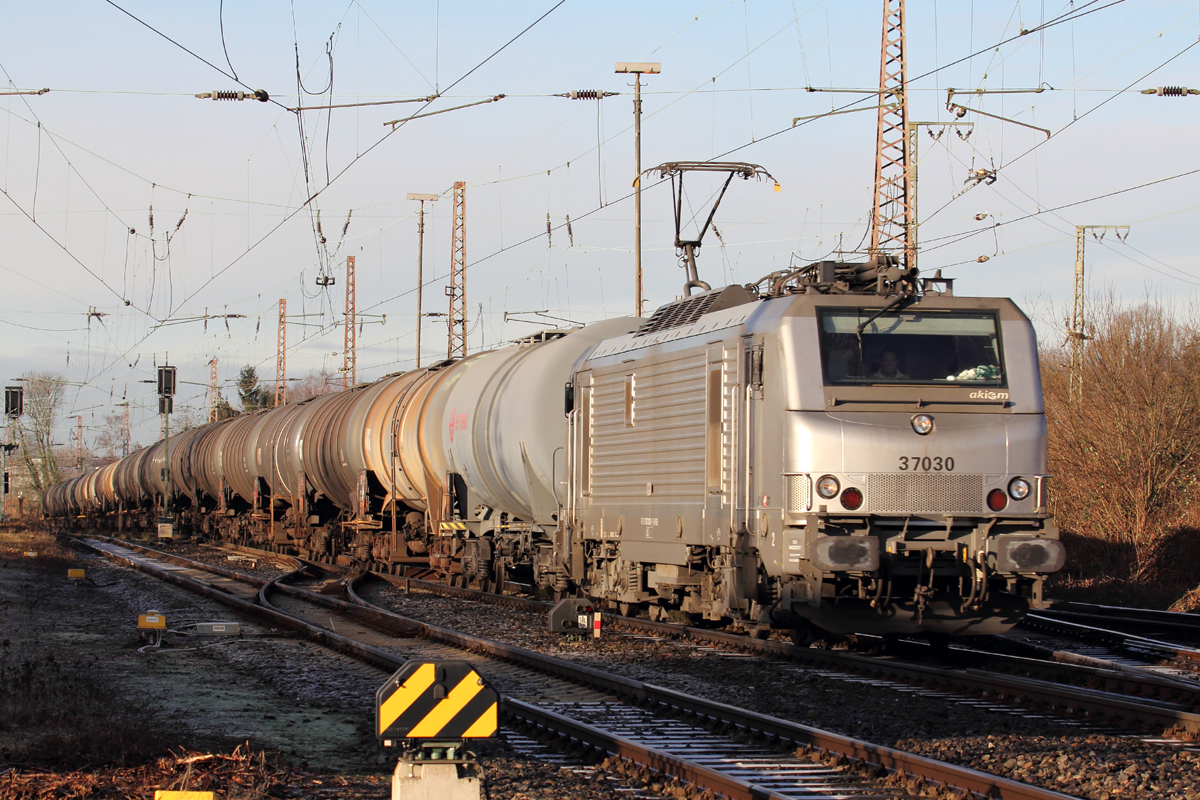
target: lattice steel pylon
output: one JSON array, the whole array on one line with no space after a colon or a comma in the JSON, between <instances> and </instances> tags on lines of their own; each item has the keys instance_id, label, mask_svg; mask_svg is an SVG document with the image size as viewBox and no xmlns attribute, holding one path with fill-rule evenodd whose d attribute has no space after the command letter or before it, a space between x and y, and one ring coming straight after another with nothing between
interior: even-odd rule
<instances>
[{"instance_id":1,"label":"lattice steel pylon","mask_svg":"<svg viewBox=\"0 0 1200 800\"><path fill-rule=\"evenodd\" d=\"M1072 402L1078 398L1082 384L1084 342L1088 339L1086 329L1085 239L1087 231L1100 231L1099 239L1103 237L1103 232L1114 230L1119 240L1123 241L1128 235L1130 229L1129 225L1076 225L1076 247L1073 308L1068 337L1070 344L1069 397Z\"/></svg>"},{"instance_id":2,"label":"lattice steel pylon","mask_svg":"<svg viewBox=\"0 0 1200 800\"><path fill-rule=\"evenodd\" d=\"M355 256L347 256L346 265L346 294L343 381L343 389L350 388L356 384L356 315L355 264Z\"/></svg>"},{"instance_id":3,"label":"lattice steel pylon","mask_svg":"<svg viewBox=\"0 0 1200 800\"><path fill-rule=\"evenodd\" d=\"M881 53L874 192L869 249L870 256L895 255L900 256L902 268L915 264L914 243L909 234L913 217L910 192L913 165L906 88L905 0L884 0L883 30Z\"/></svg>"},{"instance_id":4,"label":"lattice steel pylon","mask_svg":"<svg viewBox=\"0 0 1200 800\"><path fill-rule=\"evenodd\" d=\"M448 358L467 356L467 331L465 232L465 182L460 181L453 184L453 225L452 260L450 276L450 285L447 290L449 298L448 342Z\"/></svg>"},{"instance_id":5,"label":"lattice steel pylon","mask_svg":"<svg viewBox=\"0 0 1200 800\"><path fill-rule=\"evenodd\" d=\"M275 394L274 405L277 407L286 403L286 298L280 298L278 313L277 355Z\"/></svg>"},{"instance_id":6,"label":"lattice steel pylon","mask_svg":"<svg viewBox=\"0 0 1200 800\"><path fill-rule=\"evenodd\" d=\"M123 410L121 432L121 439L122 457L129 455L130 433L130 419L129 402L123 403Z\"/></svg>"},{"instance_id":7,"label":"lattice steel pylon","mask_svg":"<svg viewBox=\"0 0 1200 800\"><path fill-rule=\"evenodd\" d=\"M209 382L208 405L208 422L216 422L217 408L217 403L219 394L218 379L218 359L214 357L209 363L210 371Z\"/></svg>"}]
</instances>

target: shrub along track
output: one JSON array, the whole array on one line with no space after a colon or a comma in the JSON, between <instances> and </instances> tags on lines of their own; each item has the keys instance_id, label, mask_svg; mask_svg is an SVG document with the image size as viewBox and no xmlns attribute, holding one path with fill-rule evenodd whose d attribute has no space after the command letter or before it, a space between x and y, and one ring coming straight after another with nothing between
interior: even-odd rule
<instances>
[{"instance_id":1,"label":"shrub along track","mask_svg":"<svg viewBox=\"0 0 1200 800\"><path fill-rule=\"evenodd\" d=\"M1062 798L1059 793L699 698L403 617L367 604L347 585L353 603L284 582L246 577L243 581L259 586L257 605L162 565L166 561L213 573L209 565L153 551L154 562L111 544L84 541L86 545L155 576L204 594L250 616L298 631L316 641L392 672L404 662L397 649L417 657L446 652L446 645L468 650L473 658L491 659L500 682L511 684L502 704L505 718L523 730L561 736L585 748L607 752L651 770L671 775L693 786L734 797L788 797L801 780L878 796L908 796L908 788L943 787L953 797L965 792L998 798ZM520 674L519 694L544 695L550 702L533 703L512 696L513 674ZM703 752L694 758L677 754L680 738L693 740ZM580 686L584 697L597 693L620 702L580 701ZM562 703L563 683L573 684L575 699ZM718 756L725 749L735 756L733 765ZM779 748L799 748L794 756L781 756ZM737 763L737 755L756 756Z\"/></svg>"}]
</instances>

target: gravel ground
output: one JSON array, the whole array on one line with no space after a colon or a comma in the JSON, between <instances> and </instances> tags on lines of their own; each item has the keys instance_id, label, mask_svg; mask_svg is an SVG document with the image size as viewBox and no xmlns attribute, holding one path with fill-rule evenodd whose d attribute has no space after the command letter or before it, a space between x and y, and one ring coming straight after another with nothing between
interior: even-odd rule
<instances>
[{"instance_id":1,"label":"gravel ground","mask_svg":"<svg viewBox=\"0 0 1200 800\"><path fill-rule=\"evenodd\" d=\"M549 632L541 615L377 584L368 597L411 618L509 643L609 671L781 717L1096 800L1149 796L1195 800L1200 782L1200 754L1178 747L1147 743L1025 713L992 712L951 700L929 696L925 688L902 690L878 682L645 635L608 631L600 641L569 639ZM359 719L369 717L378 672L300 641L279 640L260 646L219 649L228 667L273 687L292 702L332 707ZM492 796L549 797L572 779L591 792L612 790L592 773L580 774L504 752L491 753L495 776L517 794ZM228 561L226 553L187 543L174 543L165 547L184 556L262 575L273 569L268 558L251 567L250 562ZM358 731L355 751L377 748L368 732Z\"/></svg>"},{"instance_id":2,"label":"gravel ground","mask_svg":"<svg viewBox=\"0 0 1200 800\"><path fill-rule=\"evenodd\" d=\"M149 548L229 569L258 578L270 579L291 572L294 568L287 557L269 554L259 555L222 549L209 544L201 544L187 539L169 540L149 540L142 541L131 539L131 541Z\"/></svg>"},{"instance_id":3,"label":"gravel ground","mask_svg":"<svg viewBox=\"0 0 1200 800\"><path fill-rule=\"evenodd\" d=\"M692 644L609 630L601 640L572 640L549 632L541 615L413 590L409 593L389 585L376 584L369 598L412 618L538 651L604 670L776 716L1096 800L1130 797L1197 798L1200 784L1200 753L1179 746L1154 744L1015 709L997 712L937 697L920 687L900 687L853 676L835 676L828 672Z\"/></svg>"},{"instance_id":4,"label":"gravel ground","mask_svg":"<svg viewBox=\"0 0 1200 800\"><path fill-rule=\"evenodd\" d=\"M152 756L162 755L168 748L227 753L247 741L251 751L266 751L282 771L274 779L283 797L389 797L393 758L373 737L374 695L385 675L361 663L300 640L242 620L243 631L259 636L244 640L202 644L171 633L164 648L139 652L148 642L136 636L136 616L153 609L164 613L171 629L180 630L186 622L237 619L225 607L94 555L58 549L51 558L43 539L36 559L22 557L28 541L9 528L0 530L0 667L52 663L93 677L92 693L136 699L155 722ZM148 793L180 770L160 769L131 753L119 762L82 759L76 750L66 754L50 747L32 748L38 732L0 722L0 798L75 796L86 786L92 795L141 796L117 791L131 785ZM503 737L475 747L484 763L491 800L604 799L660 796L636 789L637 780L615 779L616 771L580 764L565 766L549 764L516 752ZM66 567L85 567L88 580L77 586L66 580ZM97 737L111 736L92 720ZM224 562L246 572L247 562ZM177 544L170 549L185 555L190 548ZM234 785L217 787L238 793ZM266 561L257 570L273 569Z\"/></svg>"}]
</instances>

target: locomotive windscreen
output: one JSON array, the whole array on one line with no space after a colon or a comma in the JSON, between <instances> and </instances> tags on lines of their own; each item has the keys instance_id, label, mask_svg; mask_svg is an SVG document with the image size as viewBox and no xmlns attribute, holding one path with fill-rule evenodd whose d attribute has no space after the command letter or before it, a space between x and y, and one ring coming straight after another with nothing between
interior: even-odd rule
<instances>
[{"instance_id":1,"label":"locomotive windscreen","mask_svg":"<svg viewBox=\"0 0 1200 800\"><path fill-rule=\"evenodd\" d=\"M823 309L818 311L822 363L826 385L865 384L886 384L1006 386L999 339L997 314L985 311L916 311L888 312L869 322L878 309Z\"/></svg>"}]
</instances>

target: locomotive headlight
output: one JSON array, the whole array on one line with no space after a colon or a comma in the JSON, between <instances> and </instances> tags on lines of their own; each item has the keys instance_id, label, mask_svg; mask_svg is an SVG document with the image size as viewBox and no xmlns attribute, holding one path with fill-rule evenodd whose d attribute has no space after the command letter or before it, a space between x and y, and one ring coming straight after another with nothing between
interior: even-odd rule
<instances>
[{"instance_id":1,"label":"locomotive headlight","mask_svg":"<svg viewBox=\"0 0 1200 800\"><path fill-rule=\"evenodd\" d=\"M914 431L920 435L926 435L933 430L933 419L930 415L924 414L916 414L911 419L911 423Z\"/></svg>"},{"instance_id":2,"label":"locomotive headlight","mask_svg":"<svg viewBox=\"0 0 1200 800\"><path fill-rule=\"evenodd\" d=\"M1009 482L1008 493L1013 499L1018 501L1023 500L1029 496L1031 489L1029 482L1022 478L1018 477Z\"/></svg>"},{"instance_id":3,"label":"locomotive headlight","mask_svg":"<svg viewBox=\"0 0 1200 800\"><path fill-rule=\"evenodd\" d=\"M834 477L830 475L825 475L818 480L816 486L818 494L825 499L832 499L837 495L840 489L839 481Z\"/></svg>"}]
</instances>

